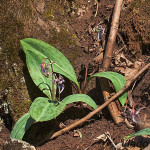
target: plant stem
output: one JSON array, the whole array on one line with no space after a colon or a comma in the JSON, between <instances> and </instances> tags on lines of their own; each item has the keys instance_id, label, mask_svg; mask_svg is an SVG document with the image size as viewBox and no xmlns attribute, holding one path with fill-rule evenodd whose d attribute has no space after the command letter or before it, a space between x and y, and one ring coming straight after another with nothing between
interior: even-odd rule
<instances>
[{"instance_id":1,"label":"plant stem","mask_svg":"<svg viewBox=\"0 0 150 150\"><path fill-rule=\"evenodd\" d=\"M50 62L52 73L52 100L54 101L55 100L55 96L54 85L54 76L53 65L52 67L53 63L53 62L48 58Z\"/></svg>"},{"instance_id":2,"label":"plant stem","mask_svg":"<svg viewBox=\"0 0 150 150\"><path fill-rule=\"evenodd\" d=\"M84 83L83 87L85 87L87 78L88 69L89 57L88 57L86 61L86 65L85 76Z\"/></svg>"},{"instance_id":3,"label":"plant stem","mask_svg":"<svg viewBox=\"0 0 150 150\"><path fill-rule=\"evenodd\" d=\"M60 86L58 90L59 90L58 94L59 92L59 102L60 100Z\"/></svg>"},{"instance_id":4,"label":"plant stem","mask_svg":"<svg viewBox=\"0 0 150 150\"><path fill-rule=\"evenodd\" d=\"M89 60L89 52L88 50L88 55L86 60L86 64L85 77L83 86L82 91L83 94L85 91L85 89L87 85L86 83L87 81L88 68Z\"/></svg>"}]
</instances>

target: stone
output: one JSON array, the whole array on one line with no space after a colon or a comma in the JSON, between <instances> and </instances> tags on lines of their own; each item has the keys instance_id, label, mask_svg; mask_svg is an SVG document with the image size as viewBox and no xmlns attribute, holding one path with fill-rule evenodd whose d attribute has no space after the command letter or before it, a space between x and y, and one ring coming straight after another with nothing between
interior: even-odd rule
<instances>
[{"instance_id":1,"label":"stone","mask_svg":"<svg viewBox=\"0 0 150 150\"><path fill-rule=\"evenodd\" d=\"M36 150L35 147L24 141L16 139L11 138L5 142L3 146L3 150Z\"/></svg>"}]
</instances>

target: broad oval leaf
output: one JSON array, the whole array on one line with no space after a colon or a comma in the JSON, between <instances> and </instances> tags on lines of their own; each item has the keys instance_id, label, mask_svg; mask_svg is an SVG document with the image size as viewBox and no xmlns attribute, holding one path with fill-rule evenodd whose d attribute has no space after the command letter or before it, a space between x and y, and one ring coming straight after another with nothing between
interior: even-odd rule
<instances>
[{"instance_id":1,"label":"broad oval leaf","mask_svg":"<svg viewBox=\"0 0 150 150\"><path fill-rule=\"evenodd\" d=\"M30 38L26 38L26 39L21 40L21 45L26 55L26 60L28 69L32 78L36 85L40 87L40 88L48 97L52 97L50 96L50 92L48 88L48 85L52 86L52 81L44 76L41 71L40 66L44 60L45 58L49 58L52 62L57 62L53 64L53 68L54 72L59 73L71 80L79 87L79 84L77 80L75 72L72 66L66 57L58 50L52 46L45 42L37 39ZM43 90L44 88L44 92Z\"/></svg>"},{"instance_id":2,"label":"broad oval leaf","mask_svg":"<svg viewBox=\"0 0 150 150\"><path fill-rule=\"evenodd\" d=\"M25 133L33 123L35 120L31 117L29 113L24 114L19 120L18 120L13 129L11 132L10 136L11 138L20 139L20 141L23 137Z\"/></svg>"},{"instance_id":3,"label":"broad oval leaf","mask_svg":"<svg viewBox=\"0 0 150 150\"><path fill-rule=\"evenodd\" d=\"M63 103L67 105L68 104L75 102L81 101L86 103L95 109L97 108L97 106L93 99L87 95L85 94L76 94L68 96L61 101Z\"/></svg>"},{"instance_id":4,"label":"broad oval leaf","mask_svg":"<svg viewBox=\"0 0 150 150\"><path fill-rule=\"evenodd\" d=\"M103 77L108 79L112 81L110 82L112 82L114 87L117 93L118 92L119 92L124 85L125 85L126 81L125 77L122 75L118 73L114 72L99 72L101 73L97 73L88 78L87 82L90 82L88 81L94 77ZM125 103L127 98L127 92L126 92L120 96L119 99L120 103L121 103L123 107Z\"/></svg>"},{"instance_id":5,"label":"broad oval leaf","mask_svg":"<svg viewBox=\"0 0 150 150\"><path fill-rule=\"evenodd\" d=\"M56 101L49 100L49 98L41 97L39 97L35 99L33 103L32 103L30 107L29 112L32 118L36 120L37 122L40 121L47 121L57 117L64 109L66 105L66 104Z\"/></svg>"},{"instance_id":6,"label":"broad oval leaf","mask_svg":"<svg viewBox=\"0 0 150 150\"><path fill-rule=\"evenodd\" d=\"M150 128L146 128L144 129L139 131L133 134L131 134L125 137L124 139L128 139L134 136L146 135L150 135Z\"/></svg>"}]
</instances>

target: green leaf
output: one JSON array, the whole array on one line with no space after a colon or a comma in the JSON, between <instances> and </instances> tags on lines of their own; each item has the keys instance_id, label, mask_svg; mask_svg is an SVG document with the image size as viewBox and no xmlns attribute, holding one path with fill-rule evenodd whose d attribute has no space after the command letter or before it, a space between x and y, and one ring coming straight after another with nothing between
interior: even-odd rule
<instances>
[{"instance_id":1,"label":"green leaf","mask_svg":"<svg viewBox=\"0 0 150 150\"><path fill-rule=\"evenodd\" d=\"M79 87L79 84L77 80L75 72L72 66L66 57L58 50L52 46L45 42L37 39L27 38L22 40L21 39L21 44L24 51L26 55L26 60L28 69L32 78L36 85L40 87L41 90L46 89L48 89L48 86L45 84L49 84L51 88L52 84L52 81L44 76L42 72L41 73L40 64L45 60L43 59L48 58L53 62L57 62L53 64L53 68L54 72L59 73L71 80ZM43 92L49 97L51 97L50 94L49 90L44 90Z\"/></svg>"},{"instance_id":2,"label":"green leaf","mask_svg":"<svg viewBox=\"0 0 150 150\"><path fill-rule=\"evenodd\" d=\"M37 122L40 121L47 121L57 117L64 109L66 105L66 104L56 101L49 100L49 98L39 97L35 99L33 103L32 103L30 107L29 112L32 118L36 120Z\"/></svg>"},{"instance_id":3,"label":"green leaf","mask_svg":"<svg viewBox=\"0 0 150 150\"><path fill-rule=\"evenodd\" d=\"M34 121L33 117L32 119L29 113L27 113L21 117L17 122L14 127L10 135L11 138L20 139L20 141L23 137L25 133L33 123Z\"/></svg>"},{"instance_id":4,"label":"green leaf","mask_svg":"<svg viewBox=\"0 0 150 150\"><path fill-rule=\"evenodd\" d=\"M41 97L36 98L32 104L31 104L29 112L32 118L36 120L37 122L40 121L47 121L55 118L65 109L66 105L75 102L80 101L84 102L88 104L95 109L97 108L97 106L95 102L88 96L84 94L76 94L68 96L61 101L61 102L49 100L49 98Z\"/></svg>"},{"instance_id":5,"label":"green leaf","mask_svg":"<svg viewBox=\"0 0 150 150\"><path fill-rule=\"evenodd\" d=\"M118 73L114 72L99 72L101 73L97 73L88 78L87 82L90 82L88 81L94 77L103 77L108 79L112 81L110 82L112 82L114 87L117 93L118 92L119 92L124 85L125 85L126 81L125 77L122 75ZM119 99L120 103L121 103L123 107L125 103L127 98L127 92L126 92L120 96Z\"/></svg>"},{"instance_id":6,"label":"green leaf","mask_svg":"<svg viewBox=\"0 0 150 150\"><path fill-rule=\"evenodd\" d=\"M69 104L75 102L81 101L86 103L95 109L97 108L97 106L95 102L94 102L92 98L85 94L76 94L68 96L61 101L61 102L65 104Z\"/></svg>"},{"instance_id":7,"label":"green leaf","mask_svg":"<svg viewBox=\"0 0 150 150\"><path fill-rule=\"evenodd\" d=\"M139 131L133 134L131 134L125 137L124 139L128 139L134 136L146 135L150 135L150 128L146 128L144 129Z\"/></svg>"}]
</instances>

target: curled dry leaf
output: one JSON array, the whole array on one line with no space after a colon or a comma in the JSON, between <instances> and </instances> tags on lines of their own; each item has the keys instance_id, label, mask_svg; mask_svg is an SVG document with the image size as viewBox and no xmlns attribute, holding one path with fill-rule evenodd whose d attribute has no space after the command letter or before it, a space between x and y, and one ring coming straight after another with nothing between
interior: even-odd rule
<instances>
[{"instance_id":1,"label":"curled dry leaf","mask_svg":"<svg viewBox=\"0 0 150 150\"><path fill-rule=\"evenodd\" d=\"M66 125L64 123L60 122L59 126L61 129L66 127Z\"/></svg>"},{"instance_id":2,"label":"curled dry leaf","mask_svg":"<svg viewBox=\"0 0 150 150\"><path fill-rule=\"evenodd\" d=\"M96 57L95 56L94 61L98 62L102 61L103 57L103 53L101 53Z\"/></svg>"},{"instance_id":3,"label":"curled dry leaf","mask_svg":"<svg viewBox=\"0 0 150 150\"><path fill-rule=\"evenodd\" d=\"M95 138L91 141L91 144L84 150L88 150L95 142L97 142L101 140L105 142L106 142L106 141L108 138L105 133L103 134L102 134L99 136ZM108 133L107 131L106 133L110 135L109 131Z\"/></svg>"},{"instance_id":4,"label":"curled dry leaf","mask_svg":"<svg viewBox=\"0 0 150 150\"><path fill-rule=\"evenodd\" d=\"M132 68L128 68L128 66L125 70L125 77L127 80L131 79L131 77L135 76L136 72L138 72L138 71L141 67L143 63L139 61L137 61L134 63L134 67Z\"/></svg>"},{"instance_id":5,"label":"curled dry leaf","mask_svg":"<svg viewBox=\"0 0 150 150\"><path fill-rule=\"evenodd\" d=\"M131 67L133 66L133 63L125 57L123 53L118 54L115 58L115 64L118 66L123 66L126 67L124 66Z\"/></svg>"},{"instance_id":6,"label":"curled dry leaf","mask_svg":"<svg viewBox=\"0 0 150 150\"><path fill-rule=\"evenodd\" d=\"M107 138L106 134L101 134L101 135L95 138L94 137L94 141L98 141L101 140L105 142L107 139Z\"/></svg>"},{"instance_id":7,"label":"curled dry leaf","mask_svg":"<svg viewBox=\"0 0 150 150\"><path fill-rule=\"evenodd\" d=\"M112 10L114 7L114 5L106 5L106 9L108 10Z\"/></svg>"},{"instance_id":8,"label":"curled dry leaf","mask_svg":"<svg viewBox=\"0 0 150 150\"><path fill-rule=\"evenodd\" d=\"M72 136L77 137L83 138L82 137L82 133L80 131L76 130L74 130L74 135Z\"/></svg>"},{"instance_id":9,"label":"curled dry leaf","mask_svg":"<svg viewBox=\"0 0 150 150\"><path fill-rule=\"evenodd\" d=\"M115 65L116 65L115 69L120 71L121 73L125 74L126 81L127 80L128 80L135 75L136 71L137 73L138 71L141 67L143 64L144 63L140 60L136 61L133 63L125 57L123 53L119 54L115 57Z\"/></svg>"}]
</instances>

